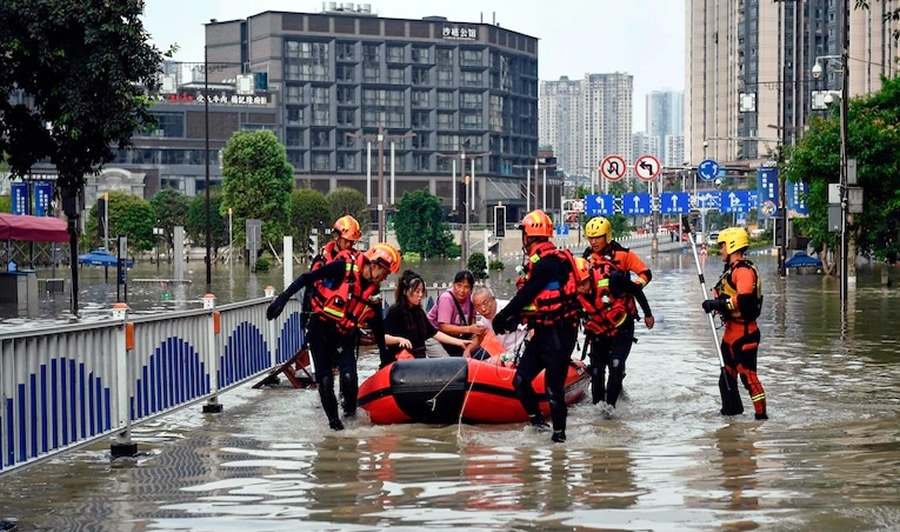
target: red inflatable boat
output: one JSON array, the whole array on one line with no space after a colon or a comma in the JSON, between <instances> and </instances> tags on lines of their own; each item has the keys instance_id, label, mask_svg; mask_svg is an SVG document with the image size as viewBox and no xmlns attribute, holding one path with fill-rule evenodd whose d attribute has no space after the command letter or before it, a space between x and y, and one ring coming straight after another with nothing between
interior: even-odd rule
<instances>
[{"instance_id":1,"label":"red inflatable boat","mask_svg":"<svg viewBox=\"0 0 900 532\"><path fill-rule=\"evenodd\" d=\"M511 423L528 421L528 416L516 396L512 385L515 370L468 358L451 357L447 358L399 360L379 370L359 386L358 404L369 413L372 422L376 424L389 424L411 422L444 424L457 422L461 416L465 423ZM565 385L565 402L571 405L581 400L591 379L583 362L573 360L570 365ZM539 398L541 410L549 417L549 405L545 394L544 372L540 372L532 384Z\"/></svg>"}]
</instances>

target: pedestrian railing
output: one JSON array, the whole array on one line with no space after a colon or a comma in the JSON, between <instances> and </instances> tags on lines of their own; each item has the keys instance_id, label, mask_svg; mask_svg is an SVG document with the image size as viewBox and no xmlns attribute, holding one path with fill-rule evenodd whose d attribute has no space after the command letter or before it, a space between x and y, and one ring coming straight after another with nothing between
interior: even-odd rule
<instances>
[{"instance_id":1,"label":"pedestrian railing","mask_svg":"<svg viewBox=\"0 0 900 532\"><path fill-rule=\"evenodd\" d=\"M264 316L273 291L268 291L267 297L216 307L213 295L204 296L202 309L168 312L158 315L130 316L126 307L118 303L110 318L50 326L26 331L0 334L0 476L72 448L113 436L112 457L135 454L137 449L131 440L131 426L190 404L205 401L203 412L220 412L219 393L242 384L290 358L301 347L300 303L293 299L279 318L270 322Z\"/></svg>"}]
</instances>

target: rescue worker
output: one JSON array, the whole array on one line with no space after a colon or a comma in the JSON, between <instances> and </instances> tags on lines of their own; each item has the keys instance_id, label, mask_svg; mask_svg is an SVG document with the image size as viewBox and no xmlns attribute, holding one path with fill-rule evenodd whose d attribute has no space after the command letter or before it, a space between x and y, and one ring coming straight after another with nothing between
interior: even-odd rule
<instances>
[{"instance_id":1,"label":"rescue worker","mask_svg":"<svg viewBox=\"0 0 900 532\"><path fill-rule=\"evenodd\" d=\"M577 318L578 306L576 297L574 273L574 258L568 250L558 250L550 240L553 230L551 219L540 209L527 214L519 225L526 258L522 276L517 281L518 293L494 318L492 325L497 335L515 331L523 318L532 335L519 361L513 383L516 394L529 416L531 425L541 432L549 428L539 408L538 399L531 382L545 368L546 395L549 401L553 432L551 440L558 443L566 441L566 409L564 384L572 352L576 342L578 322Z\"/></svg>"},{"instance_id":2,"label":"rescue worker","mask_svg":"<svg viewBox=\"0 0 900 532\"><path fill-rule=\"evenodd\" d=\"M343 430L344 426L338 414L338 404L334 392L334 376L331 368L336 366L339 370L344 417L355 417L358 388L357 362L355 350L360 327L370 324L383 361L386 357L386 351L380 292L380 285L390 273L396 273L400 270L401 259L399 251L388 243L377 243L363 253L354 255L347 250L340 252L333 261L315 270L302 274L267 307L267 319L271 320L279 316L288 300L301 289L312 287L310 301L313 312L308 327L308 341L316 369L316 380L321 402L332 430Z\"/></svg>"},{"instance_id":3,"label":"rescue worker","mask_svg":"<svg viewBox=\"0 0 900 532\"><path fill-rule=\"evenodd\" d=\"M311 269L316 269L334 260L341 251L348 250L352 250L356 242L360 240L361 236L360 224L352 215L346 215L337 219L333 225L332 234L332 240L325 245L311 263Z\"/></svg>"},{"instance_id":4,"label":"rescue worker","mask_svg":"<svg viewBox=\"0 0 900 532\"><path fill-rule=\"evenodd\" d=\"M608 219L597 216L588 221L584 229L590 245L584 252L584 259L591 261L592 267L601 269L600 277L609 279L610 297L622 298L629 317L607 333L589 335L590 370L592 379L592 399L595 405L605 400L604 409L611 415L620 394L626 369L626 362L634 342L634 321L639 319L636 302L641 306L646 327L651 330L656 322L643 291L652 278L651 271L635 252L623 246L612 238L612 226ZM631 273L637 274L635 280L631 282ZM609 367L609 377L607 382L606 373Z\"/></svg>"},{"instance_id":5,"label":"rescue worker","mask_svg":"<svg viewBox=\"0 0 900 532\"><path fill-rule=\"evenodd\" d=\"M757 420L767 420L766 395L757 375L757 355L761 335L756 321L761 311L763 298L759 270L743 255L750 243L748 233L741 227L730 227L720 232L717 241L720 247L720 253L725 266L724 271L713 291L715 298L704 301L701 305L706 313L717 312L724 320L724 332L721 342L721 348L725 369L720 377L719 386L723 404L721 415L737 415L744 411L737 388L737 378L739 374L742 383L749 392Z\"/></svg>"}]
</instances>

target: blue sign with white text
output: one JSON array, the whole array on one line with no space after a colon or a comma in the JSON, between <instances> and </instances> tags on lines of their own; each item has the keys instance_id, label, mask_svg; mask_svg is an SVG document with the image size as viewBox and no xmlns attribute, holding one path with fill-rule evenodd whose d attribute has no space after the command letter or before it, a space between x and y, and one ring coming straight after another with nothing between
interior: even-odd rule
<instances>
[{"instance_id":1,"label":"blue sign with white text","mask_svg":"<svg viewBox=\"0 0 900 532\"><path fill-rule=\"evenodd\" d=\"M587 195L584 199L584 203L585 215L590 216L612 216L615 212L615 206L614 197L611 195Z\"/></svg>"},{"instance_id":2,"label":"blue sign with white text","mask_svg":"<svg viewBox=\"0 0 900 532\"><path fill-rule=\"evenodd\" d=\"M17 215L22 215L29 214L28 197L28 184L25 182L13 182L11 185L11 204L12 214Z\"/></svg>"},{"instance_id":3,"label":"blue sign with white text","mask_svg":"<svg viewBox=\"0 0 900 532\"><path fill-rule=\"evenodd\" d=\"M664 192L660 194L660 212L663 214L684 214L690 212L690 193L686 192Z\"/></svg>"},{"instance_id":4,"label":"blue sign with white text","mask_svg":"<svg viewBox=\"0 0 900 532\"><path fill-rule=\"evenodd\" d=\"M803 182L787 183L786 195L787 209L789 218L805 218L809 217L809 208L807 200L808 190L808 184Z\"/></svg>"},{"instance_id":5,"label":"blue sign with white text","mask_svg":"<svg viewBox=\"0 0 900 532\"><path fill-rule=\"evenodd\" d=\"M697 174L700 178L706 181L711 181L715 179L719 176L719 164L715 160L709 159L705 159L698 165Z\"/></svg>"},{"instance_id":6,"label":"blue sign with white text","mask_svg":"<svg viewBox=\"0 0 900 532\"><path fill-rule=\"evenodd\" d=\"M778 169L774 167L766 167L758 169L758 179L757 183L759 216L767 218L778 216L779 192L779 184Z\"/></svg>"},{"instance_id":7,"label":"blue sign with white text","mask_svg":"<svg viewBox=\"0 0 900 532\"><path fill-rule=\"evenodd\" d=\"M719 209L721 205L721 192L716 190L717 191L707 191L698 193L695 198L695 207L699 209Z\"/></svg>"},{"instance_id":8,"label":"blue sign with white text","mask_svg":"<svg viewBox=\"0 0 900 532\"><path fill-rule=\"evenodd\" d=\"M35 198L34 211L34 216L45 216L49 213L52 195L53 183L41 181L34 184L34 194Z\"/></svg>"},{"instance_id":9,"label":"blue sign with white text","mask_svg":"<svg viewBox=\"0 0 900 532\"><path fill-rule=\"evenodd\" d=\"M647 193L633 194L635 193L629 193L622 196L622 213L625 215L646 215L651 213L651 195Z\"/></svg>"},{"instance_id":10,"label":"blue sign with white text","mask_svg":"<svg viewBox=\"0 0 900 532\"><path fill-rule=\"evenodd\" d=\"M750 193L746 190L736 190L734 191L723 191L721 194L721 212L728 213L747 213L750 209Z\"/></svg>"},{"instance_id":11,"label":"blue sign with white text","mask_svg":"<svg viewBox=\"0 0 900 532\"><path fill-rule=\"evenodd\" d=\"M569 234L569 227L566 225L559 225L557 226L556 227L556 236L568 236Z\"/></svg>"}]
</instances>

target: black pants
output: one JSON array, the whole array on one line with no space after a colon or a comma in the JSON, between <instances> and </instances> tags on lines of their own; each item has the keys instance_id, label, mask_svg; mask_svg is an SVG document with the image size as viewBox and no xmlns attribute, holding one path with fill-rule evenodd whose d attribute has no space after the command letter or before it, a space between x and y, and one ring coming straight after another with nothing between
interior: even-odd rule
<instances>
[{"instance_id":1,"label":"black pants","mask_svg":"<svg viewBox=\"0 0 900 532\"><path fill-rule=\"evenodd\" d=\"M333 367L339 368L341 394L343 398L343 407L345 415L355 415L358 389L357 363L355 351L358 333L355 329L349 333L340 331L333 321L314 314L310 320L308 327L308 340L310 351L314 361L316 381L321 402L329 421L338 419L338 405L334 392L334 382Z\"/></svg>"},{"instance_id":2,"label":"black pants","mask_svg":"<svg viewBox=\"0 0 900 532\"><path fill-rule=\"evenodd\" d=\"M577 328L575 323L560 323L548 326L539 326L534 328L532 337L521 356L514 380L515 392L529 416L535 416L540 414L538 398L531 383L541 370L545 370L545 381L547 397L550 405L551 418L554 431L564 431L566 427L567 407L565 401L565 382L571 357L577 338Z\"/></svg>"},{"instance_id":3,"label":"black pants","mask_svg":"<svg viewBox=\"0 0 900 532\"><path fill-rule=\"evenodd\" d=\"M592 385L592 400L594 404L604 401L614 407L622 388L622 382L625 372L625 363L630 353L634 340L634 320L627 319L612 335L595 336L590 339L591 346L589 353L591 364L590 370ZM608 383L606 376L607 367L609 370L609 378Z\"/></svg>"}]
</instances>

